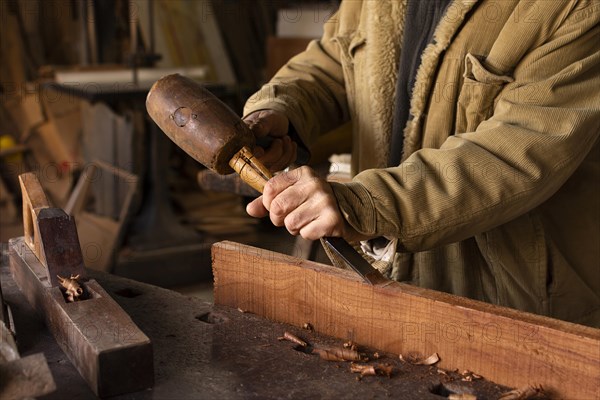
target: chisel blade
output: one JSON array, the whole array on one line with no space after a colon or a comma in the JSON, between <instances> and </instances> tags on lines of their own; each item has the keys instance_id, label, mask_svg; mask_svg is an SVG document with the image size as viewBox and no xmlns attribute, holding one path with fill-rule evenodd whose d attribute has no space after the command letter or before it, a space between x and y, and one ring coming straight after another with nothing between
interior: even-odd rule
<instances>
[{"instance_id":1,"label":"chisel blade","mask_svg":"<svg viewBox=\"0 0 600 400\"><path fill-rule=\"evenodd\" d=\"M323 237L323 242L329 249L343 260L345 264L356 272L368 283L372 285L381 284L390 281L382 275L380 271L375 268L368 262L347 242L343 238L335 237Z\"/></svg>"}]
</instances>

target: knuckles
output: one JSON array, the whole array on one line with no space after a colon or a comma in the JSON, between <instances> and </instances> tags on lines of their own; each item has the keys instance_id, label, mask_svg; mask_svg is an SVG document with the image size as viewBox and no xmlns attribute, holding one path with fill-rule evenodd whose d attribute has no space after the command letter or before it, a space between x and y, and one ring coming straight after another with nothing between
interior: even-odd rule
<instances>
[{"instance_id":1,"label":"knuckles","mask_svg":"<svg viewBox=\"0 0 600 400\"><path fill-rule=\"evenodd\" d=\"M285 216L288 212L287 201L283 198L282 200L281 196L279 196L274 198L271 202L270 207L270 212L272 215L281 216Z\"/></svg>"}]
</instances>

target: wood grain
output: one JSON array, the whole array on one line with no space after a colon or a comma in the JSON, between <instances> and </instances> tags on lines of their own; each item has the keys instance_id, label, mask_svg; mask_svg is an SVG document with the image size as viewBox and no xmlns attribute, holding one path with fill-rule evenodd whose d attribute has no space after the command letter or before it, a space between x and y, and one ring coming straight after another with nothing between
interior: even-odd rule
<instances>
[{"instance_id":1,"label":"wood grain","mask_svg":"<svg viewBox=\"0 0 600 400\"><path fill-rule=\"evenodd\" d=\"M369 286L352 272L232 242L220 242L213 246L213 270L215 281L215 304L239 308L276 321L300 326L309 321L318 332L397 354L417 353L428 355L437 352L441 358L440 367L448 369L471 370L497 383L513 387L540 384L561 398L600 399L600 330L416 287L393 282L378 286Z\"/></svg>"}]
</instances>

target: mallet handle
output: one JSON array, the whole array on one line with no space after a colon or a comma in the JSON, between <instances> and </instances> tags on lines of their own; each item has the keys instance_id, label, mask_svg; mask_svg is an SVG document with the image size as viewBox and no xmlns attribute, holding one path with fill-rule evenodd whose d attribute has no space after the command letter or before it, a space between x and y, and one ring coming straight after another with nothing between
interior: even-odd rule
<instances>
[{"instance_id":1,"label":"mallet handle","mask_svg":"<svg viewBox=\"0 0 600 400\"><path fill-rule=\"evenodd\" d=\"M229 162L229 164L240 176L242 180L261 193L263 192L265 184L272 176L270 172L252 153L248 147L244 146L241 150L236 153Z\"/></svg>"}]
</instances>

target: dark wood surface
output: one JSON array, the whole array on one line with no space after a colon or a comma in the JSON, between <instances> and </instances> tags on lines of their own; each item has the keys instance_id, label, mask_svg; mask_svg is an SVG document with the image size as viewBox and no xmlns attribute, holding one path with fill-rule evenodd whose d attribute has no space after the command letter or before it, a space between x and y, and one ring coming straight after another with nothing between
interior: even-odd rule
<instances>
[{"instance_id":1,"label":"dark wood surface","mask_svg":"<svg viewBox=\"0 0 600 400\"><path fill-rule=\"evenodd\" d=\"M388 362L394 365L396 371L392 377L365 377L359 381L349 370L349 363L331 362L295 350L290 342L277 340L286 330L294 332L313 344L341 345L340 341L295 327L265 320L249 313L204 302L172 291L114 276L89 270L88 277L96 280L131 317L136 324L152 341L154 348L155 385L153 389L115 397L119 399L266 399L293 398L314 399L337 398L356 398L441 399L440 395L452 392L471 392L477 394L478 399L496 399L504 389L486 381L462 382L460 374L450 372L448 376L439 374L436 367L413 366L402 362L394 355L386 355L378 362ZM1 279L5 299L12 309L16 321L18 345L22 355L44 352L59 389L42 399L91 399L96 397L62 351L12 280L6 261L2 260Z\"/></svg>"}]
</instances>

